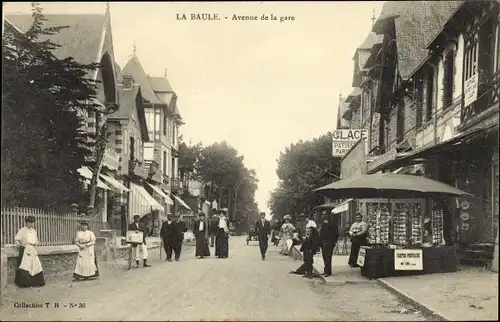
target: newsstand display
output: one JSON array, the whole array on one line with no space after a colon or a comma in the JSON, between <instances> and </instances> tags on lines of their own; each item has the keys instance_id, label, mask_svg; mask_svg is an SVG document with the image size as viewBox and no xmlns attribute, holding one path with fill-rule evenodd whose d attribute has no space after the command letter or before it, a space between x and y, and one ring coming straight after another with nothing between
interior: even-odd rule
<instances>
[{"instance_id":1,"label":"newsstand display","mask_svg":"<svg viewBox=\"0 0 500 322\"><path fill-rule=\"evenodd\" d=\"M371 279L384 277L404 275L412 275L456 271L456 259L453 247L444 245L443 234L443 210L435 207L427 207L427 209L432 209L429 214L426 210L426 206L429 201L421 199L362 199L360 203L360 208L366 215L366 221L369 225L368 234L368 246L363 246L358 257L358 264L361 268L362 275Z\"/></svg>"}]
</instances>

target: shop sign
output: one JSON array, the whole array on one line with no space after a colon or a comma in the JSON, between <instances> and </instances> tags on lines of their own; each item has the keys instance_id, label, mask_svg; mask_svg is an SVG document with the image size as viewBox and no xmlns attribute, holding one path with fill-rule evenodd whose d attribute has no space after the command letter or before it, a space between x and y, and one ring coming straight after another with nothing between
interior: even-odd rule
<instances>
[{"instance_id":1,"label":"shop sign","mask_svg":"<svg viewBox=\"0 0 500 322\"><path fill-rule=\"evenodd\" d=\"M388 152L378 157L378 158L371 162L367 164L368 172L369 172L388 162L392 161L396 159L397 153L396 149L394 148Z\"/></svg>"},{"instance_id":2,"label":"shop sign","mask_svg":"<svg viewBox=\"0 0 500 322\"><path fill-rule=\"evenodd\" d=\"M365 266L364 265L366 253L366 249L364 248L360 248L358 254L357 261L357 265L361 267Z\"/></svg>"},{"instance_id":3,"label":"shop sign","mask_svg":"<svg viewBox=\"0 0 500 322\"><path fill-rule=\"evenodd\" d=\"M476 72L469 78L464 82L464 107L468 106L473 103L477 99L478 89L478 75L477 70L476 68Z\"/></svg>"},{"instance_id":4,"label":"shop sign","mask_svg":"<svg viewBox=\"0 0 500 322\"><path fill-rule=\"evenodd\" d=\"M366 174L366 143L364 138L362 138L344 155L341 161L341 178L344 179L351 178L360 175Z\"/></svg>"},{"instance_id":5,"label":"shop sign","mask_svg":"<svg viewBox=\"0 0 500 322\"><path fill-rule=\"evenodd\" d=\"M339 129L333 131L332 138L332 155L335 157L343 157L360 139L364 139L368 142L368 130L364 129Z\"/></svg>"},{"instance_id":6,"label":"shop sign","mask_svg":"<svg viewBox=\"0 0 500 322\"><path fill-rule=\"evenodd\" d=\"M423 270L423 253L421 249L394 249L395 270Z\"/></svg>"}]
</instances>

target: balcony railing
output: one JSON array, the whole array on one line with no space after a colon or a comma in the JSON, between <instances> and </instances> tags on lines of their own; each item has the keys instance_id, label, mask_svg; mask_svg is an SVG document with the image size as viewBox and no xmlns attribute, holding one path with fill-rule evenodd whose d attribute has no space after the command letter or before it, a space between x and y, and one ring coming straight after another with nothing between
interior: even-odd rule
<instances>
[{"instance_id":1,"label":"balcony railing","mask_svg":"<svg viewBox=\"0 0 500 322\"><path fill-rule=\"evenodd\" d=\"M145 164L136 160L131 160L129 166L129 172L130 176L138 177L142 179L147 179L149 175L148 171L146 169Z\"/></svg>"},{"instance_id":2,"label":"balcony railing","mask_svg":"<svg viewBox=\"0 0 500 322\"><path fill-rule=\"evenodd\" d=\"M500 71L496 71L490 79L481 81L481 75L479 75L478 94L478 98L474 102L467 106L463 106L464 102L462 104L461 123L468 123L473 122L474 119L483 112L494 106L498 106L500 93Z\"/></svg>"},{"instance_id":3,"label":"balcony railing","mask_svg":"<svg viewBox=\"0 0 500 322\"><path fill-rule=\"evenodd\" d=\"M120 164L120 157L118 153L117 153L113 150L109 148L106 148L103 159L103 166L105 166L111 170L117 170Z\"/></svg>"}]
</instances>

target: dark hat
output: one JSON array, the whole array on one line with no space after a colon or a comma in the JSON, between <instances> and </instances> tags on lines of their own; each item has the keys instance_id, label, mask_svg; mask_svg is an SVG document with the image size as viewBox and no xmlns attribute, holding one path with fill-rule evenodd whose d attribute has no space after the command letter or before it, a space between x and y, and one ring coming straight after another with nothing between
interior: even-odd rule
<instances>
[{"instance_id":1,"label":"dark hat","mask_svg":"<svg viewBox=\"0 0 500 322\"><path fill-rule=\"evenodd\" d=\"M197 215L200 216L204 216L206 215L202 212L201 212Z\"/></svg>"},{"instance_id":2,"label":"dark hat","mask_svg":"<svg viewBox=\"0 0 500 322\"><path fill-rule=\"evenodd\" d=\"M218 212L220 213L218 214L223 214L226 212L222 209L221 208Z\"/></svg>"},{"instance_id":3,"label":"dark hat","mask_svg":"<svg viewBox=\"0 0 500 322\"><path fill-rule=\"evenodd\" d=\"M84 225L89 226L89 222L86 220L81 220L80 223L80 225Z\"/></svg>"},{"instance_id":4,"label":"dark hat","mask_svg":"<svg viewBox=\"0 0 500 322\"><path fill-rule=\"evenodd\" d=\"M140 219L141 218L140 215L134 215L133 219L134 217L134 221L136 219Z\"/></svg>"},{"instance_id":5,"label":"dark hat","mask_svg":"<svg viewBox=\"0 0 500 322\"><path fill-rule=\"evenodd\" d=\"M35 217L33 216L28 216L25 218L25 222L29 222L31 223L35 222Z\"/></svg>"},{"instance_id":6,"label":"dark hat","mask_svg":"<svg viewBox=\"0 0 500 322\"><path fill-rule=\"evenodd\" d=\"M265 212L260 212L260 216L264 215L265 216L266 215Z\"/></svg>"}]
</instances>

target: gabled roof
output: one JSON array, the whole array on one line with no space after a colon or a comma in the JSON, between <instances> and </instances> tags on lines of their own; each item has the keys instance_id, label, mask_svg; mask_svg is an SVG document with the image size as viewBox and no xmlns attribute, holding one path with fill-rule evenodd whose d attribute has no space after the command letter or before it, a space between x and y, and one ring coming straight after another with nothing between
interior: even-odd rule
<instances>
[{"instance_id":1,"label":"gabled roof","mask_svg":"<svg viewBox=\"0 0 500 322\"><path fill-rule=\"evenodd\" d=\"M383 40L383 35L378 35L375 33L371 31L369 33L360 47L358 47L358 49L365 50L371 50L373 46L374 45L382 42Z\"/></svg>"},{"instance_id":2,"label":"gabled roof","mask_svg":"<svg viewBox=\"0 0 500 322\"><path fill-rule=\"evenodd\" d=\"M396 36L399 69L402 79L408 79L427 57L428 53L425 47L435 34L440 31L443 26L453 13L462 1L388 1L383 6L382 11L373 28L373 31L379 34L383 33L390 22L394 21Z\"/></svg>"},{"instance_id":3,"label":"gabled roof","mask_svg":"<svg viewBox=\"0 0 500 322\"><path fill-rule=\"evenodd\" d=\"M355 87L346 99L345 101L346 103L350 103L354 98L360 95L361 95L361 89L359 87Z\"/></svg>"},{"instance_id":4,"label":"gabled roof","mask_svg":"<svg viewBox=\"0 0 500 322\"><path fill-rule=\"evenodd\" d=\"M142 105L142 100L141 87L134 84L131 89L127 89L123 88L123 84L118 86L118 92L120 104L120 108L115 112L107 116L109 120L128 119L132 117L134 111L137 111L140 124L142 138L143 142L148 142L149 138L145 114L144 106ZM137 96L141 97L138 101ZM137 102L141 102L139 105Z\"/></svg>"},{"instance_id":5,"label":"gabled roof","mask_svg":"<svg viewBox=\"0 0 500 322\"><path fill-rule=\"evenodd\" d=\"M349 128L349 123L348 119L352 116L351 115L346 113L349 111L348 104L349 103L346 103L344 99L340 99L339 101L339 105L337 119L337 129Z\"/></svg>"},{"instance_id":6,"label":"gabled roof","mask_svg":"<svg viewBox=\"0 0 500 322\"><path fill-rule=\"evenodd\" d=\"M137 56L133 55L123 68L120 74L120 78L124 75L131 75L133 78L135 83L140 85L143 97L151 103L156 104L162 104L156 95L152 87L149 77L142 66Z\"/></svg>"},{"instance_id":7,"label":"gabled roof","mask_svg":"<svg viewBox=\"0 0 500 322\"><path fill-rule=\"evenodd\" d=\"M155 92L174 92L167 78L161 77L149 77L150 82L152 87Z\"/></svg>"},{"instance_id":8,"label":"gabled roof","mask_svg":"<svg viewBox=\"0 0 500 322\"><path fill-rule=\"evenodd\" d=\"M73 57L78 62L84 64L95 63L100 61L99 53L101 48L101 42L102 32L108 17L104 14L43 14L48 21L44 21L44 27L68 26L69 28L62 29L60 32L54 35L41 37L41 40L49 39L53 42L61 46L54 50L54 55L59 58ZM9 21L17 26L21 30L25 32L30 29L33 21L31 14L7 14L6 17Z\"/></svg>"}]
</instances>

